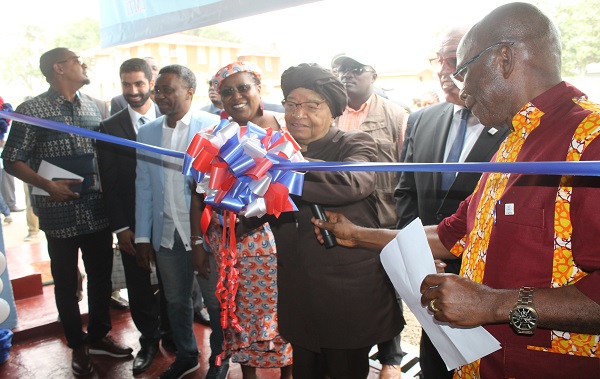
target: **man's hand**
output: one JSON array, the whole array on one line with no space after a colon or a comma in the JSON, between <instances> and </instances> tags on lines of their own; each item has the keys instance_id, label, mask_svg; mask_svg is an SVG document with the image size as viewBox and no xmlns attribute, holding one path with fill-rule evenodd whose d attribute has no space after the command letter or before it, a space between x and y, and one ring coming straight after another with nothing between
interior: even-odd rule
<instances>
[{"instance_id":1,"label":"man's hand","mask_svg":"<svg viewBox=\"0 0 600 379\"><path fill-rule=\"evenodd\" d=\"M429 274L422 282L420 290L422 294L421 303L427 306L437 320L444 322L449 322L452 326L471 327L497 322L495 314L500 302L500 290L496 290L484 285L476 283L466 278L453 274ZM505 323L509 321L507 311Z\"/></svg>"},{"instance_id":2,"label":"man's hand","mask_svg":"<svg viewBox=\"0 0 600 379\"><path fill-rule=\"evenodd\" d=\"M343 214L335 212L325 211L325 212L329 221L319 220L314 217L311 218L311 221L315 226L314 230L317 238L320 243L323 244L324 240L320 230L322 228L330 231L335 235L338 245L349 247L354 247L358 245L357 241L354 240L353 236L356 235L356 230L360 228L348 220Z\"/></svg>"},{"instance_id":3,"label":"man's hand","mask_svg":"<svg viewBox=\"0 0 600 379\"><path fill-rule=\"evenodd\" d=\"M193 266L198 275L204 279L208 279L208 276L211 271L210 266L209 260L208 253L204 248L202 244L198 245L193 245L192 250Z\"/></svg>"},{"instance_id":4,"label":"man's hand","mask_svg":"<svg viewBox=\"0 0 600 379\"><path fill-rule=\"evenodd\" d=\"M127 229L117 233L119 249L131 255L136 256L135 235L131 229Z\"/></svg>"},{"instance_id":5,"label":"man's hand","mask_svg":"<svg viewBox=\"0 0 600 379\"><path fill-rule=\"evenodd\" d=\"M147 271L150 272L152 271L151 265L155 260L155 253L151 244L152 243L137 243L136 246L136 253L135 255L138 266Z\"/></svg>"},{"instance_id":6,"label":"man's hand","mask_svg":"<svg viewBox=\"0 0 600 379\"><path fill-rule=\"evenodd\" d=\"M45 189L49 194L51 199L55 201L61 202L78 199L80 196L80 194L72 191L70 187L79 184L83 181L79 179L69 180L63 179L65 180L59 180L49 181Z\"/></svg>"}]
</instances>

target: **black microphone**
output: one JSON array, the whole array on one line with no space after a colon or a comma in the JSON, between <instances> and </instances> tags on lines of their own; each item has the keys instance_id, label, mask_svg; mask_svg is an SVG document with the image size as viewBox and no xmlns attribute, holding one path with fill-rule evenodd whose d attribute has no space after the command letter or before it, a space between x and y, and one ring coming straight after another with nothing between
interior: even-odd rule
<instances>
[{"instance_id":1,"label":"black microphone","mask_svg":"<svg viewBox=\"0 0 600 379\"><path fill-rule=\"evenodd\" d=\"M337 244L335 237L330 231L320 228L320 230L324 240L324 245L327 249L335 247ZM327 217L322 206L318 204L311 204L310 206L313 216L317 219L327 221Z\"/></svg>"}]
</instances>

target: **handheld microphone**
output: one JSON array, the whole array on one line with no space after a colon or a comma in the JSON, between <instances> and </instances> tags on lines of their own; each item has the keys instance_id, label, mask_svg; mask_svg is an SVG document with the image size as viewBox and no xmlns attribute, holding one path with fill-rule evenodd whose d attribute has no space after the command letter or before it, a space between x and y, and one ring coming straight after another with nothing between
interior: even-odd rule
<instances>
[{"instance_id":1,"label":"handheld microphone","mask_svg":"<svg viewBox=\"0 0 600 379\"><path fill-rule=\"evenodd\" d=\"M335 237L330 231L320 228L320 230L324 240L324 245L327 249L335 247L337 244ZM313 216L318 219L322 220L327 221L327 218L322 206L318 204L311 204L310 206Z\"/></svg>"}]
</instances>

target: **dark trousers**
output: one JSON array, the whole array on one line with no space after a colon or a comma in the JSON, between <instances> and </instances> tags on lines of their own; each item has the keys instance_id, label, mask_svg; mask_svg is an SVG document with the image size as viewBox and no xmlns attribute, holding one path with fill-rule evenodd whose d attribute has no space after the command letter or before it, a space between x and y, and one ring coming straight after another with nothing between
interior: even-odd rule
<instances>
[{"instance_id":1,"label":"dark trousers","mask_svg":"<svg viewBox=\"0 0 600 379\"><path fill-rule=\"evenodd\" d=\"M112 245L112 233L107 229L98 232L67 238L59 238L47 237L49 255L51 260L51 270L55 287L55 300L60 318L69 347L76 348L88 341L93 342L101 339L111 330L111 323L109 310L110 298L112 290L111 278L113 254ZM88 306L89 312L87 334L82 330L82 322L76 293L78 288L78 252L80 248L87 277Z\"/></svg>"},{"instance_id":2,"label":"dark trousers","mask_svg":"<svg viewBox=\"0 0 600 379\"><path fill-rule=\"evenodd\" d=\"M294 358L294 362L292 368L292 375L294 379L317 379L321 378L334 379L364 379L368 377L369 371L369 359L368 354L371 348L370 346L358 349L328 349L322 348L320 353L315 353L292 343Z\"/></svg>"},{"instance_id":3,"label":"dark trousers","mask_svg":"<svg viewBox=\"0 0 600 379\"><path fill-rule=\"evenodd\" d=\"M384 342L378 343L378 349L377 358L382 365L395 365L400 366L404 353L401 347L401 333L400 333L392 339ZM401 312L403 312L403 305L402 300L396 291L396 299L399 305ZM405 325L405 320L403 319L401 324Z\"/></svg>"},{"instance_id":4,"label":"dark trousers","mask_svg":"<svg viewBox=\"0 0 600 379\"><path fill-rule=\"evenodd\" d=\"M130 310L132 319L137 329L141 332L140 342L142 346L146 346L157 341L160 337L160 324L158 304L158 299L155 295L155 290L152 285L150 273L146 271L137 265L136 258L128 253L122 251L121 255L123 263L129 300Z\"/></svg>"},{"instance_id":5,"label":"dark trousers","mask_svg":"<svg viewBox=\"0 0 600 379\"><path fill-rule=\"evenodd\" d=\"M400 366L404 354L401 348L401 334L399 334L391 340L383 342L378 344L378 348L377 359L383 365L393 365Z\"/></svg>"}]
</instances>

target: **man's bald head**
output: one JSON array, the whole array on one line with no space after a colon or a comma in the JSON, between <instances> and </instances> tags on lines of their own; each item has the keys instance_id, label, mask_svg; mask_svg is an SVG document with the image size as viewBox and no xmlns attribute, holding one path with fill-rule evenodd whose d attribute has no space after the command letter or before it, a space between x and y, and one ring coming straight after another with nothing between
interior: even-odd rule
<instances>
[{"instance_id":1,"label":"man's bald head","mask_svg":"<svg viewBox=\"0 0 600 379\"><path fill-rule=\"evenodd\" d=\"M471 63L463 73L464 88L460 95L484 125L498 125L510 122L515 114L529 101L561 81L561 49L560 34L555 24L535 6L527 3L510 3L497 8L485 17L467 32L460 44L457 55L459 68L481 53L481 56Z\"/></svg>"},{"instance_id":2,"label":"man's bald head","mask_svg":"<svg viewBox=\"0 0 600 379\"><path fill-rule=\"evenodd\" d=\"M500 41L513 41L523 44L527 54L520 56L520 60L543 71L540 76L560 76L562 51L560 33L556 25L534 5L527 3L511 3L498 7L473 27L467 34L465 39L479 40L480 46L485 47Z\"/></svg>"}]
</instances>

